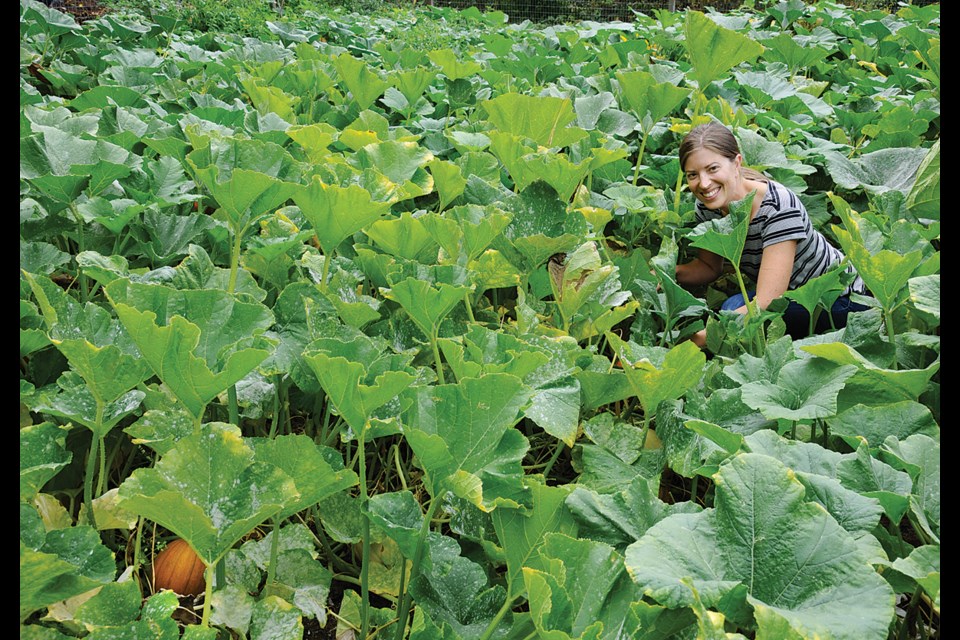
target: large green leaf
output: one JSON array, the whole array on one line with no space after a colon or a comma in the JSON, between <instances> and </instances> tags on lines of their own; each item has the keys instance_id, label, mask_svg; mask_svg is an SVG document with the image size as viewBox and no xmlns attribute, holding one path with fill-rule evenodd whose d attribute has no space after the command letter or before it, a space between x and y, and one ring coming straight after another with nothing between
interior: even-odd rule
<instances>
[{"instance_id":1,"label":"large green leaf","mask_svg":"<svg viewBox=\"0 0 960 640\"><path fill-rule=\"evenodd\" d=\"M825 359L814 358L790 361L780 369L776 381L762 380L751 382L742 387L742 397L745 404L760 411L768 419L806 420L831 417L837 413L837 398L847 379L856 374L856 368L848 365L839 365Z\"/></svg>"},{"instance_id":2,"label":"large green leaf","mask_svg":"<svg viewBox=\"0 0 960 640\"><path fill-rule=\"evenodd\" d=\"M824 155L830 176L838 186L850 190L862 189L870 193L877 194L892 190L897 190L907 194L916 182L915 177L921 164L927 155L927 150L921 148L898 147L878 150L851 160L837 151L825 151Z\"/></svg>"},{"instance_id":3,"label":"large green leaf","mask_svg":"<svg viewBox=\"0 0 960 640\"><path fill-rule=\"evenodd\" d=\"M124 583L114 583L106 587L122 587L124 591L136 597L135 606L128 609L128 614L119 619L115 614L117 605L110 600L113 593L105 587L95 598L97 602L97 614L101 616L104 624L100 626L95 626L87 637L91 640L114 640L118 638L136 638L149 637L158 640L177 640L181 633L173 614L179 604L176 594L171 590L164 590L151 596L145 600L140 609L140 592L136 582L131 580ZM90 607L85 603L82 608L89 611ZM125 595L132 600L131 595Z\"/></svg>"},{"instance_id":4,"label":"large green leaf","mask_svg":"<svg viewBox=\"0 0 960 640\"><path fill-rule=\"evenodd\" d=\"M701 91L705 90L708 84L723 77L725 73L738 64L751 60L762 54L764 50L763 46L744 35L720 26L701 12L688 10L684 22L685 45L693 68L693 77L699 85Z\"/></svg>"},{"instance_id":5,"label":"large green leaf","mask_svg":"<svg viewBox=\"0 0 960 640\"><path fill-rule=\"evenodd\" d=\"M306 435L286 435L270 439L253 439L248 442L254 449L256 460L274 465L293 479L300 497L294 502L288 503L280 514L280 518L285 518L311 507L335 493L345 490L357 484L358 480L354 472L346 469L334 470L324 457L319 447Z\"/></svg>"},{"instance_id":6,"label":"large green leaf","mask_svg":"<svg viewBox=\"0 0 960 640\"><path fill-rule=\"evenodd\" d=\"M554 189L543 182L536 182L524 189L518 198L511 198L504 207L515 215L502 234L507 239L526 260L528 265L517 264L532 271L554 254L569 251L582 244L582 239L587 230L586 221L579 212L567 213L565 203L559 199ZM500 245L495 243L494 247L499 249Z\"/></svg>"},{"instance_id":7,"label":"large green leaf","mask_svg":"<svg viewBox=\"0 0 960 640\"><path fill-rule=\"evenodd\" d=\"M407 278L400 281L392 283L390 288L380 291L384 296L399 303L425 335L433 336L443 318L447 316L457 304L464 300L464 296L472 291L469 287L453 285L443 282L433 283L414 278Z\"/></svg>"},{"instance_id":8,"label":"large green leaf","mask_svg":"<svg viewBox=\"0 0 960 640\"><path fill-rule=\"evenodd\" d=\"M31 501L47 482L70 462L73 454L65 449L66 430L49 422L20 428L20 501L25 502Z\"/></svg>"},{"instance_id":9,"label":"large green leaf","mask_svg":"<svg viewBox=\"0 0 960 640\"><path fill-rule=\"evenodd\" d=\"M653 415L662 401L679 398L698 384L707 359L702 351L691 342L684 342L668 351L658 350L636 350L634 344L622 341L614 334L608 332L607 337L617 353L619 358L624 364L623 370L646 415Z\"/></svg>"},{"instance_id":10,"label":"large green leaf","mask_svg":"<svg viewBox=\"0 0 960 640\"><path fill-rule=\"evenodd\" d=\"M756 195L755 191L750 193L742 200L730 203L728 214L722 217L709 220L699 224L688 236L692 241L691 245L714 253L728 260L732 264L738 267L749 228L753 200Z\"/></svg>"},{"instance_id":11,"label":"large green leaf","mask_svg":"<svg viewBox=\"0 0 960 640\"><path fill-rule=\"evenodd\" d=\"M894 569L914 579L934 601L938 610L940 606L940 545L927 545L915 548L908 557L895 560L892 565Z\"/></svg>"},{"instance_id":12,"label":"large green leaf","mask_svg":"<svg viewBox=\"0 0 960 640\"><path fill-rule=\"evenodd\" d=\"M404 433L426 474L426 484L435 500L445 488L489 511L500 501L515 505L526 501L519 463L528 448L527 440L512 427L520 419L522 410L529 400L532 392L514 376L507 374L490 374L479 378L467 378L458 383L418 388L411 393L412 403L404 413Z\"/></svg>"},{"instance_id":13,"label":"large green leaf","mask_svg":"<svg viewBox=\"0 0 960 640\"><path fill-rule=\"evenodd\" d=\"M501 508L492 513L493 523L506 557L508 594L514 596L521 594L524 588L523 568L526 567L548 571L549 562L539 555L547 534L558 533L573 536L577 531L577 524L564 504L571 491L571 487L550 487L538 481L531 481L532 506L527 510Z\"/></svg>"},{"instance_id":14,"label":"large green leaf","mask_svg":"<svg viewBox=\"0 0 960 640\"><path fill-rule=\"evenodd\" d=\"M913 277L908 280L908 287L910 295L910 302L913 307L926 316L933 317L938 325L940 318L940 303L941 297L940 290L941 286L940 282L941 276L937 274Z\"/></svg>"},{"instance_id":15,"label":"large green leaf","mask_svg":"<svg viewBox=\"0 0 960 640\"><path fill-rule=\"evenodd\" d=\"M296 187L291 183L285 182L258 171L237 168L230 172L229 178L220 180L220 169L215 165L200 167L194 166L194 173L198 180L210 193L227 215L227 219L234 233L241 233L259 217L283 203L290 197ZM192 164L192 157L188 156Z\"/></svg>"},{"instance_id":16,"label":"large green leaf","mask_svg":"<svg viewBox=\"0 0 960 640\"><path fill-rule=\"evenodd\" d=\"M431 540L430 555L433 561L431 568L420 573L411 581L409 589L419 607L423 608L430 617L447 625L462 639L480 638L496 617L506 598L506 593L501 585L490 587L483 567L460 555L460 547L447 537ZM512 615L508 612L495 626L494 639L505 640L512 625Z\"/></svg>"},{"instance_id":17,"label":"large green leaf","mask_svg":"<svg viewBox=\"0 0 960 640\"><path fill-rule=\"evenodd\" d=\"M117 573L113 557L109 549L102 545L98 534L92 527L84 526L69 527L46 532L38 514L33 507L20 503L20 589L19 612L21 622L33 612L61 600L75 596L112 581Z\"/></svg>"},{"instance_id":18,"label":"large green leaf","mask_svg":"<svg viewBox=\"0 0 960 640\"><path fill-rule=\"evenodd\" d=\"M376 409L397 398L398 394L414 382L414 376L397 358L379 352L369 339L359 337L351 341L323 339L314 342L304 356L306 362L316 375L330 400L355 434L361 434L368 425Z\"/></svg>"},{"instance_id":19,"label":"large green leaf","mask_svg":"<svg viewBox=\"0 0 960 640\"><path fill-rule=\"evenodd\" d=\"M220 393L246 376L270 354L256 337L273 323L273 317L267 308L257 304L242 302L224 291L212 290L179 291L162 286L139 284L119 278L104 288L120 319L152 369L199 421L207 404Z\"/></svg>"},{"instance_id":20,"label":"large green leaf","mask_svg":"<svg viewBox=\"0 0 960 640\"><path fill-rule=\"evenodd\" d=\"M531 139L539 146L549 148L566 147L587 136L587 132L577 127L568 126L577 120L572 104L568 99L545 96L531 96L514 93L505 93L491 100L485 101L483 105L487 112L489 121L500 131Z\"/></svg>"},{"instance_id":21,"label":"large green leaf","mask_svg":"<svg viewBox=\"0 0 960 640\"><path fill-rule=\"evenodd\" d=\"M147 377L150 370L118 323L102 308L91 303L82 306L50 280L27 274L25 276L37 299L48 327L50 340L64 355L73 368L84 380L89 391L101 406L113 403Z\"/></svg>"},{"instance_id":22,"label":"large green leaf","mask_svg":"<svg viewBox=\"0 0 960 640\"><path fill-rule=\"evenodd\" d=\"M179 441L153 468L145 468L135 471L120 487L121 505L126 509L148 518L169 529L188 542L203 562L209 567L216 563L235 543L257 526L299 500L300 496L292 479L273 465L257 461L254 452L241 436L238 427L221 423L208 423L192 435Z\"/></svg>"},{"instance_id":23,"label":"large green leaf","mask_svg":"<svg viewBox=\"0 0 960 640\"><path fill-rule=\"evenodd\" d=\"M899 441L893 436L888 437L884 443L881 456L893 465L904 469L909 472L913 482L911 497L911 510L915 520L936 542L940 540L941 482L941 455L939 442L923 434L916 434Z\"/></svg>"},{"instance_id":24,"label":"large green leaf","mask_svg":"<svg viewBox=\"0 0 960 640\"><path fill-rule=\"evenodd\" d=\"M906 205L915 216L934 220L940 220L940 141L938 138L919 166L916 179L907 196Z\"/></svg>"},{"instance_id":25,"label":"large green leaf","mask_svg":"<svg viewBox=\"0 0 960 640\"><path fill-rule=\"evenodd\" d=\"M812 66L826 58L831 52L817 45L805 46L787 32L782 32L772 38L763 40L763 45L768 49L763 53L766 59L785 63L793 71L802 68Z\"/></svg>"},{"instance_id":26,"label":"large green leaf","mask_svg":"<svg viewBox=\"0 0 960 640\"><path fill-rule=\"evenodd\" d=\"M786 636L861 639L886 637L892 614L893 591L868 563L855 542L820 506L804 502L805 489L780 462L759 454L741 454L722 466L716 477L716 507L697 514L671 516L653 527L643 538L626 549L626 567L646 595L670 607L693 606L693 592L680 581L689 577L706 607L719 607L723 598L744 586L756 620L758 638L769 640ZM848 615L850 608L856 609L857 616Z\"/></svg>"},{"instance_id":27,"label":"large green leaf","mask_svg":"<svg viewBox=\"0 0 960 640\"><path fill-rule=\"evenodd\" d=\"M939 369L940 363L936 361L923 369L910 369L896 370L878 366L850 346L844 343L834 342L804 346L802 349L818 357L843 366L851 365L857 368L855 375L846 381L851 392L848 404L863 404L875 406L906 400L916 401L927 389L930 380ZM841 398L848 393L845 391Z\"/></svg>"},{"instance_id":28,"label":"large green leaf","mask_svg":"<svg viewBox=\"0 0 960 640\"><path fill-rule=\"evenodd\" d=\"M450 49L442 49L428 52L429 60L439 67L445 76L453 81L467 78L480 72L482 69L481 65L476 62L472 61L461 62L454 51Z\"/></svg>"},{"instance_id":29,"label":"large green leaf","mask_svg":"<svg viewBox=\"0 0 960 640\"><path fill-rule=\"evenodd\" d=\"M692 502L681 502L671 505L659 500L659 479L645 477L638 475L625 490L612 494L602 494L582 486L576 487L566 500L566 506L573 514L579 525L579 535L612 545L619 550L641 538L649 528L674 513L696 513L700 508Z\"/></svg>"},{"instance_id":30,"label":"large green leaf","mask_svg":"<svg viewBox=\"0 0 960 640\"><path fill-rule=\"evenodd\" d=\"M615 589L624 570L622 558L614 549L603 543L570 537L564 534L554 533L546 536L540 555L547 561L547 569L523 568L523 577L529 596L532 617L539 631L550 638L597 638L604 632L611 633L607 626L620 627L627 612L625 608L621 609L618 616L609 616L607 601L611 596L616 596L619 589Z\"/></svg>"},{"instance_id":31,"label":"large green leaf","mask_svg":"<svg viewBox=\"0 0 960 640\"><path fill-rule=\"evenodd\" d=\"M420 217L421 222L437 243L453 258L464 254L470 259L477 259L501 233L511 220L510 214L494 206L483 207L478 205L463 205L445 211L442 216L434 215Z\"/></svg>"},{"instance_id":32,"label":"large green leaf","mask_svg":"<svg viewBox=\"0 0 960 640\"><path fill-rule=\"evenodd\" d=\"M365 232L377 245L393 256L400 257L410 260L417 260L421 255L430 263L436 256L437 246L420 217L413 217L411 213L404 211L399 219L379 220L369 225Z\"/></svg>"},{"instance_id":33,"label":"large green leaf","mask_svg":"<svg viewBox=\"0 0 960 640\"><path fill-rule=\"evenodd\" d=\"M855 448L864 439L871 448L879 447L888 436L894 436L902 440L916 433L921 433L939 440L940 428L929 408L910 399L873 406L857 404L827 420L830 430L830 435L841 438Z\"/></svg>"},{"instance_id":34,"label":"large green leaf","mask_svg":"<svg viewBox=\"0 0 960 640\"><path fill-rule=\"evenodd\" d=\"M348 89L361 110L368 109L383 93L389 87L389 83L383 81L377 73L371 69L368 63L347 53L342 53L332 61L341 79Z\"/></svg>"},{"instance_id":35,"label":"large green leaf","mask_svg":"<svg viewBox=\"0 0 960 640\"><path fill-rule=\"evenodd\" d=\"M369 191L355 184L347 187L326 184L318 177L314 177L310 185L301 185L292 193L292 198L300 208L303 214L311 224L325 255L331 256L336 247L344 240L378 219L390 209L391 203L375 201Z\"/></svg>"},{"instance_id":36,"label":"large green leaf","mask_svg":"<svg viewBox=\"0 0 960 640\"><path fill-rule=\"evenodd\" d=\"M651 73L641 70L631 70L627 71L618 71L616 75L622 96L629 108L639 120L643 130L647 132L651 131L654 125L667 116L688 96L689 90L678 87L669 82L659 82Z\"/></svg>"},{"instance_id":37,"label":"large green leaf","mask_svg":"<svg viewBox=\"0 0 960 640\"><path fill-rule=\"evenodd\" d=\"M103 437L122 419L137 409L144 397L144 391L132 390L109 402L103 402L94 397L90 389L79 375L71 371L67 371L58 378L56 391L49 391L30 401L31 407L34 411L46 413L79 423L88 428L98 437Z\"/></svg>"},{"instance_id":38,"label":"large green leaf","mask_svg":"<svg viewBox=\"0 0 960 640\"><path fill-rule=\"evenodd\" d=\"M776 458L794 472L807 491L808 500L820 503L843 528L852 533L871 531L878 523L883 511L878 499L862 495L856 491L859 487L845 487L837 477L839 467L843 461L855 458L855 454L842 455L825 449L816 444L787 440L767 429L748 436L745 440L747 450Z\"/></svg>"},{"instance_id":39,"label":"large green leaf","mask_svg":"<svg viewBox=\"0 0 960 640\"><path fill-rule=\"evenodd\" d=\"M303 638L304 632L301 612L297 607L277 596L271 595L254 603L250 623L250 637L259 639L282 640L297 640Z\"/></svg>"}]
</instances>

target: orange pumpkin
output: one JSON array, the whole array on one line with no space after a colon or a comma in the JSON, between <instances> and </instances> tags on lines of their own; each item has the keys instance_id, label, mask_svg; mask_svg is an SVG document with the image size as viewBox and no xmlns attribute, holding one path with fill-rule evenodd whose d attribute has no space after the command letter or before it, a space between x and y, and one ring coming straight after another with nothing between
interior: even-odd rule
<instances>
[{"instance_id":1,"label":"orange pumpkin","mask_svg":"<svg viewBox=\"0 0 960 640\"><path fill-rule=\"evenodd\" d=\"M187 542L181 539L174 539L154 558L154 589L158 591L162 589L170 589L180 595L189 595L194 596L204 592L205 586L204 574L205 566L197 555Z\"/></svg>"}]
</instances>

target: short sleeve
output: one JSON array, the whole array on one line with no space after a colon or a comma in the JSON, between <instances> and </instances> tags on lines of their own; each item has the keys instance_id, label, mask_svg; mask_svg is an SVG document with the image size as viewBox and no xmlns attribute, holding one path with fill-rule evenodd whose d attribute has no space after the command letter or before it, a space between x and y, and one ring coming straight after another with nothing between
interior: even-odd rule
<instances>
[{"instance_id":1,"label":"short sleeve","mask_svg":"<svg viewBox=\"0 0 960 640\"><path fill-rule=\"evenodd\" d=\"M768 198L762 211L765 215L765 219L761 232L761 240L763 248L776 244L791 240L801 241L807 239L812 230L807 212L797 196L791 191L776 189L771 189L771 198Z\"/></svg>"}]
</instances>

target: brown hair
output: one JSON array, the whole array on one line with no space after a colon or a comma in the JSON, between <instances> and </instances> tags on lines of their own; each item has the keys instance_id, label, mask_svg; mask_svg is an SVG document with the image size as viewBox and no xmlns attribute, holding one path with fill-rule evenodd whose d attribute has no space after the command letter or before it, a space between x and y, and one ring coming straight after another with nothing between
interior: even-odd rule
<instances>
[{"instance_id":1,"label":"brown hair","mask_svg":"<svg viewBox=\"0 0 960 640\"><path fill-rule=\"evenodd\" d=\"M711 122L694 127L683 139L679 148L679 159L681 171L684 171L685 164L688 157L697 150L703 148L713 151L733 161L740 152L737 140L729 129L717 122ZM768 178L762 174L750 168L742 168L742 174L744 178L756 181L769 182Z\"/></svg>"}]
</instances>

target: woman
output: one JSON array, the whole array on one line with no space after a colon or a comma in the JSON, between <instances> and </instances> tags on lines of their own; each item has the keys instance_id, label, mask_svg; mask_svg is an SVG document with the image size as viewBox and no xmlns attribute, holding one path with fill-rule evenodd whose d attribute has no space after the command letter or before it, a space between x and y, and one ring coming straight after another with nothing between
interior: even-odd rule
<instances>
[{"instance_id":1,"label":"woman","mask_svg":"<svg viewBox=\"0 0 960 640\"><path fill-rule=\"evenodd\" d=\"M823 235L814 229L804 206L795 193L753 170L744 168L736 137L722 124L713 122L693 128L680 144L679 159L690 190L697 200L697 223L728 214L730 202L744 199L751 191L756 191L752 206L750 226L740 264L741 272L756 282L755 299L762 310L789 289L798 288L809 280L825 273L844 259L843 254L829 243ZM676 266L676 280L685 287L710 283L722 275L723 258L701 248L693 261ZM866 289L861 279L857 277L831 309L835 327L845 327L848 312L867 308L849 301L849 292L865 293ZM784 316L788 331L793 338L806 337L809 327L809 314L798 304L792 301ZM722 310L746 314L746 302L740 293L723 303ZM692 340L701 347L705 346L706 332L700 330ZM822 315L817 326L818 332L830 328L829 319ZM855 274L851 265L847 270Z\"/></svg>"}]
</instances>

